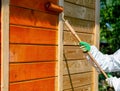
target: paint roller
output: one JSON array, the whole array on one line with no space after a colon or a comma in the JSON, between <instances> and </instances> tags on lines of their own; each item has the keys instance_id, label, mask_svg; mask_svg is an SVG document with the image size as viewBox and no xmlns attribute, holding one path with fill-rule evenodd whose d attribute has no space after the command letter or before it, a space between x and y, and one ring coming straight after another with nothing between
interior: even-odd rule
<instances>
[{"instance_id":1,"label":"paint roller","mask_svg":"<svg viewBox=\"0 0 120 91\"><path fill-rule=\"evenodd\" d=\"M47 11L51 11L59 14L60 13L63 11L63 7L55 4L51 2L47 2L45 5L45 7Z\"/></svg>"},{"instance_id":2,"label":"paint roller","mask_svg":"<svg viewBox=\"0 0 120 91\"><path fill-rule=\"evenodd\" d=\"M60 13L63 11L63 7L62 7L51 2L47 2L45 5L46 10L54 12L59 14ZM78 41L79 43L81 40L75 31L72 27L67 20L64 19L64 13L62 13L62 19L67 27L74 36ZM90 52L85 53L87 54L95 65L96 66L95 69L97 68L97 70L98 70L107 78L109 77L107 75L99 65L97 62L96 60L95 62L95 60L92 56Z\"/></svg>"}]
</instances>

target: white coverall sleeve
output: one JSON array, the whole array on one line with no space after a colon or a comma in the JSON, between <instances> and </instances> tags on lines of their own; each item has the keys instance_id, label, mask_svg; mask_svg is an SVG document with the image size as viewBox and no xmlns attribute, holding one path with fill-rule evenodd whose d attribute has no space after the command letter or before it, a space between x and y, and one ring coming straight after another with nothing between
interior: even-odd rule
<instances>
[{"instance_id":1,"label":"white coverall sleeve","mask_svg":"<svg viewBox=\"0 0 120 91\"><path fill-rule=\"evenodd\" d=\"M113 54L111 55L101 53L95 46L91 46L91 48L90 52L95 59L101 67L105 72L111 72L120 71L120 49Z\"/></svg>"},{"instance_id":2,"label":"white coverall sleeve","mask_svg":"<svg viewBox=\"0 0 120 91\"><path fill-rule=\"evenodd\" d=\"M108 78L106 80L109 86L114 87L115 91L120 91L120 78L112 77Z\"/></svg>"},{"instance_id":3,"label":"white coverall sleeve","mask_svg":"<svg viewBox=\"0 0 120 91\"><path fill-rule=\"evenodd\" d=\"M120 49L113 54L111 55L101 53L95 46L91 46L91 48L90 52L95 59L104 71L109 72L111 72L120 71ZM107 79L105 80L107 80L109 85L112 84L113 88L114 86L115 91L120 91L120 78L112 77Z\"/></svg>"}]
</instances>

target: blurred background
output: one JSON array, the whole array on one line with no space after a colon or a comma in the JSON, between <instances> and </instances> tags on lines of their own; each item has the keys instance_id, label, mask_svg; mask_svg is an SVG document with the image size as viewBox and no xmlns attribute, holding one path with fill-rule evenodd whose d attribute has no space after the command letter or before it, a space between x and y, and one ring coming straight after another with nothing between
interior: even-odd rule
<instances>
[{"instance_id":1,"label":"blurred background","mask_svg":"<svg viewBox=\"0 0 120 91\"><path fill-rule=\"evenodd\" d=\"M120 7L120 0L100 0L100 51L105 54L112 54L120 48L120 9L119 11ZM99 76L99 91L114 91L114 89L109 87L110 86L106 86L108 85L106 84L104 76L101 73ZM115 77L120 77L120 72L113 72L111 73L107 73L108 75L117 76Z\"/></svg>"}]
</instances>

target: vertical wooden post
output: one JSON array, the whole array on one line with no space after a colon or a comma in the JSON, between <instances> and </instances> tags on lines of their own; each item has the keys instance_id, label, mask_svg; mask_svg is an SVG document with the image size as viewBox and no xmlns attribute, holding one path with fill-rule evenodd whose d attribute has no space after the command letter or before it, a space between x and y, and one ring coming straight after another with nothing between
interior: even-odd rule
<instances>
[{"instance_id":1,"label":"vertical wooden post","mask_svg":"<svg viewBox=\"0 0 120 91\"><path fill-rule=\"evenodd\" d=\"M2 0L2 2L1 9L2 7L1 12L1 91L9 91L9 0Z\"/></svg>"},{"instance_id":2,"label":"vertical wooden post","mask_svg":"<svg viewBox=\"0 0 120 91\"><path fill-rule=\"evenodd\" d=\"M99 43L100 37L99 39L100 35L99 37L100 33L100 28L99 30L100 26L99 24L100 14L100 0L96 0L95 3L96 1L95 6L95 33L94 31L95 36L94 41L94 45L98 46L96 47L99 48ZM93 70L94 74L94 75L93 79L94 77L93 84L94 82L93 88L94 90L92 91L98 91L98 71L97 73L95 69L93 69L94 71Z\"/></svg>"},{"instance_id":3,"label":"vertical wooden post","mask_svg":"<svg viewBox=\"0 0 120 91\"><path fill-rule=\"evenodd\" d=\"M59 39L58 44L58 90L56 91L63 91L63 65L62 67L63 63L63 27L62 14L59 15L59 20L58 33L58 41ZM59 5L62 6L63 6L63 0L59 0Z\"/></svg>"}]
</instances>

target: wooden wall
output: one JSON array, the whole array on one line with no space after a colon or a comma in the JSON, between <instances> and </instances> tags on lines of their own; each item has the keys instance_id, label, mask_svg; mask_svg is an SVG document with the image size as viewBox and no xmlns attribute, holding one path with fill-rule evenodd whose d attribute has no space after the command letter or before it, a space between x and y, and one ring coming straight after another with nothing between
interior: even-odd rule
<instances>
[{"instance_id":1,"label":"wooden wall","mask_svg":"<svg viewBox=\"0 0 120 91\"><path fill-rule=\"evenodd\" d=\"M97 89L95 89L95 87L94 83L97 87L97 83L95 83L95 79L96 80L94 72L95 71L87 61L84 54L83 54L78 45L78 43L73 36L66 26L64 26L64 51L66 58L68 62L69 69L67 69L66 63L64 59L64 66L63 85L64 91L73 91L72 89L74 89L74 91L93 91L97 91ZM91 44L91 45L95 43L95 32L96 34L95 27L95 0L64 0L64 5L65 11L64 9L65 17L69 22L75 30L78 35L81 39L83 41L85 41ZM72 85L69 78L71 77L72 83ZM70 73L69 73L68 74L68 70L70 70ZM70 76L68 75L70 74Z\"/></svg>"},{"instance_id":2,"label":"wooden wall","mask_svg":"<svg viewBox=\"0 0 120 91\"><path fill-rule=\"evenodd\" d=\"M44 6L46 2L50 1L56 4L58 4L58 0L10 0L10 41L9 39L10 45L10 60L9 68L10 66L9 74L10 78L9 87L10 85L9 91L27 91L25 90L34 91L58 91L58 41L59 41L58 37L59 33L58 31L59 15L53 12L46 11L45 7ZM73 91L72 88L70 81L71 76L72 81L72 84L74 88L74 91L97 91L95 88L94 90L95 84L97 85L94 80L96 80L94 75L95 71L87 61L85 58L85 56L80 49L77 42L69 31L65 25L64 28L63 38L64 44L64 49L63 53L65 54L66 59L67 59L70 72L70 77L66 66L65 57L62 66L63 64L63 85L61 82L61 88L62 86L64 91ZM64 0L64 7L65 19L67 19L75 30L81 39L82 40L87 42L91 44L95 44L96 31L95 30L95 8L95 0Z\"/></svg>"},{"instance_id":3,"label":"wooden wall","mask_svg":"<svg viewBox=\"0 0 120 91\"><path fill-rule=\"evenodd\" d=\"M46 11L45 7L44 6L46 2L51 1L56 4L58 3L58 0L10 0L10 73L9 71L10 77L10 91L27 91L25 90L32 91L56 91L58 83L57 82L58 75L57 74L58 66L57 68L58 62L58 56L57 58L58 52L58 17L59 15L53 12Z\"/></svg>"}]
</instances>

